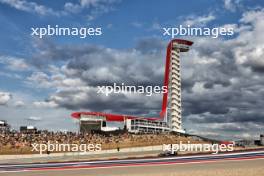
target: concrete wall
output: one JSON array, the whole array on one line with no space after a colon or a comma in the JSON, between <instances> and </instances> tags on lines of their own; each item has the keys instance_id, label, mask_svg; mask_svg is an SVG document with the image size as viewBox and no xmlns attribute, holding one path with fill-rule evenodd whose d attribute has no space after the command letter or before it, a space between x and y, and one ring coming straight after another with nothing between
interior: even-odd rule
<instances>
[{"instance_id":1,"label":"concrete wall","mask_svg":"<svg viewBox=\"0 0 264 176\"><path fill-rule=\"evenodd\" d=\"M93 155L98 155L98 156L106 154L123 153L141 152L154 151L161 151L162 149L162 145L158 145L158 146L137 147L129 148L121 148L118 152L117 149L106 150L90 152L76 152L58 153L52 153L48 155L47 154L43 154L19 155L0 155L0 160L12 159L33 158L57 157L70 156L83 156L88 155L86 156Z\"/></svg>"}]
</instances>

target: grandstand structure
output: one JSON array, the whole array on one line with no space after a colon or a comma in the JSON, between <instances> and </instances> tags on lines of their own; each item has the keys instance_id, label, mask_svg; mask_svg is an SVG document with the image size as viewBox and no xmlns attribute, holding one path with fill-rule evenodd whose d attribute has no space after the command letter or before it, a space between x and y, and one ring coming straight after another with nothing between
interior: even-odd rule
<instances>
[{"instance_id":1,"label":"grandstand structure","mask_svg":"<svg viewBox=\"0 0 264 176\"><path fill-rule=\"evenodd\" d=\"M100 112L75 112L70 115L74 118L79 119L81 132L102 131L111 131L111 127L107 127L106 122L123 122L125 127L129 132L136 133L152 133L173 131L175 132L184 133L182 126L182 116L181 93L181 80L180 57L180 53L189 51L189 47L194 43L191 41L179 39L175 39L170 41L167 47L166 59L164 79L164 86L167 86L167 91L163 95L162 106L161 111L159 117L141 117L128 115L112 114Z\"/></svg>"}]
</instances>

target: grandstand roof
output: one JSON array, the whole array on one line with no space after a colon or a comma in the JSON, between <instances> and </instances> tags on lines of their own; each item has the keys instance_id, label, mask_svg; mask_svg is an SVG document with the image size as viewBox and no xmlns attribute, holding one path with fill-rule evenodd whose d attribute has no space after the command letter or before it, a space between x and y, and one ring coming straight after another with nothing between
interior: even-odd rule
<instances>
[{"instance_id":1,"label":"grandstand roof","mask_svg":"<svg viewBox=\"0 0 264 176\"><path fill-rule=\"evenodd\" d=\"M82 116L80 115L87 115L98 116L102 116L106 118L106 121L124 121L126 119L137 119L142 118L148 120L158 120L162 118L154 117L148 118L136 116L125 115L119 114L114 114L99 112L75 112L71 114L72 117L78 119Z\"/></svg>"}]
</instances>

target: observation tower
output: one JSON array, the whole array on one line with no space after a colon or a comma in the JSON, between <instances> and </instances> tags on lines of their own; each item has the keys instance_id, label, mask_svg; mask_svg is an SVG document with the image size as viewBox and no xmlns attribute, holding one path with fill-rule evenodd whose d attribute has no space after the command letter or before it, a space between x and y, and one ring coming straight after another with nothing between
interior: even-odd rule
<instances>
[{"instance_id":1,"label":"observation tower","mask_svg":"<svg viewBox=\"0 0 264 176\"><path fill-rule=\"evenodd\" d=\"M168 44L167 49L166 63L165 70L164 82L164 86L167 86L168 92L163 95L163 102L162 106L161 117L166 117L165 120L172 131L183 132L184 132L182 128L182 115L181 92L181 78L180 53L183 52L188 52L190 47L193 43L193 42L185 40L179 39L174 39Z\"/></svg>"},{"instance_id":2,"label":"observation tower","mask_svg":"<svg viewBox=\"0 0 264 176\"><path fill-rule=\"evenodd\" d=\"M80 127L81 131L108 131L110 127L107 127L106 122L116 121L117 122L123 122L127 128L129 132L139 133L143 132L146 133L173 131L181 133L185 133L182 127L182 115L181 92L181 84L180 53L184 52L188 52L190 47L194 43L187 40L175 39L170 41L167 47L166 58L165 71L164 80L164 84L167 88L167 92L163 94L163 99L161 111L159 117L142 117L129 115L119 114L112 114L101 112L76 112L72 113L72 117L80 120Z\"/></svg>"}]
</instances>

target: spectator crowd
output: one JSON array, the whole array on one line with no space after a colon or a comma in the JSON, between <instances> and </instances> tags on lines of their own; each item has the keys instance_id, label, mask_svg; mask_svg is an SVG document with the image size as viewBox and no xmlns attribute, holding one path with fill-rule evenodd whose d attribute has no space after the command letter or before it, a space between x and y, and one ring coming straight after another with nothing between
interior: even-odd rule
<instances>
[{"instance_id":1,"label":"spectator crowd","mask_svg":"<svg viewBox=\"0 0 264 176\"><path fill-rule=\"evenodd\" d=\"M48 142L52 143L71 144L102 144L102 149L109 149L127 147L144 146L157 145L169 143L174 143L185 138L174 134L133 134L125 132L114 134L108 133L104 134L92 133L85 133L85 134L73 132L54 132L43 130L44 131L39 131L35 133L29 133L23 132L13 131L2 133L0 133L0 154L16 151L16 153L30 153L32 145L35 143L40 144L44 144Z\"/></svg>"}]
</instances>

